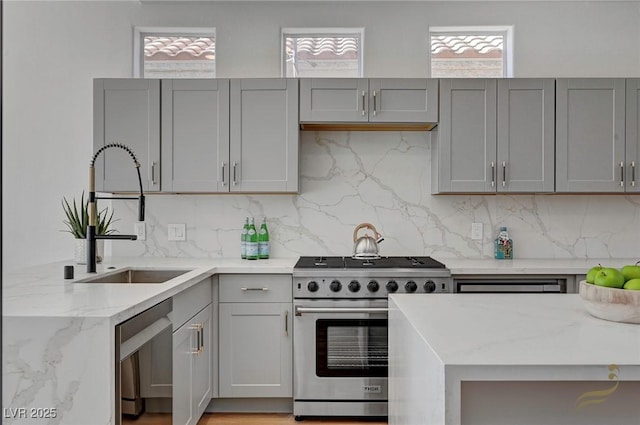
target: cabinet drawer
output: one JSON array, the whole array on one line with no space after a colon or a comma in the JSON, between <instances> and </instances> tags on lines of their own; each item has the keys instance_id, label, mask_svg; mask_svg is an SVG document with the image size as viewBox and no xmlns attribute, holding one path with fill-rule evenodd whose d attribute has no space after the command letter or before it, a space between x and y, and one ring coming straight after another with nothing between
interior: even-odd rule
<instances>
[{"instance_id":1,"label":"cabinet drawer","mask_svg":"<svg viewBox=\"0 0 640 425\"><path fill-rule=\"evenodd\" d=\"M211 278L207 278L199 283L174 296L173 299L173 310L170 316L173 324L173 330L175 331L185 323L189 318L212 302L212 291Z\"/></svg>"},{"instance_id":2,"label":"cabinet drawer","mask_svg":"<svg viewBox=\"0 0 640 425\"><path fill-rule=\"evenodd\" d=\"M292 275L221 275L219 279L219 294L220 302L292 302Z\"/></svg>"}]
</instances>

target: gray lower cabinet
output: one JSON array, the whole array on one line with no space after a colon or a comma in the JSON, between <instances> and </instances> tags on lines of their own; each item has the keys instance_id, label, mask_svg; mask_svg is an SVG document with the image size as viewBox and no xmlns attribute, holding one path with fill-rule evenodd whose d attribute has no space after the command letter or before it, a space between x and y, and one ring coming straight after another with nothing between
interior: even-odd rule
<instances>
[{"instance_id":1,"label":"gray lower cabinet","mask_svg":"<svg viewBox=\"0 0 640 425\"><path fill-rule=\"evenodd\" d=\"M211 341L212 307L210 303L206 308L202 310L173 333L173 384L172 421L173 425L195 425L203 413L212 397L212 346Z\"/></svg>"},{"instance_id":2,"label":"gray lower cabinet","mask_svg":"<svg viewBox=\"0 0 640 425\"><path fill-rule=\"evenodd\" d=\"M554 103L555 85L553 79L442 79L440 83L440 120L437 131L433 133L432 181L434 193L449 193L554 192Z\"/></svg>"},{"instance_id":3,"label":"gray lower cabinet","mask_svg":"<svg viewBox=\"0 0 640 425\"><path fill-rule=\"evenodd\" d=\"M384 78L369 79L359 78L321 78L313 79L300 79L300 122L305 123L372 122L385 123L431 123L438 121L438 79Z\"/></svg>"},{"instance_id":4,"label":"gray lower cabinet","mask_svg":"<svg viewBox=\"0 0 640 425\"><path fill-rule=\"evenodd\" d=\"M292 279L290 275L221 275L219 282L220 297L219 320L219 397L238 398L292 397Z\"/></svg>"},{"instance_id":5,"label":"gray lower cabinet","mask_svg":"<svg viewBox=\"0 0 640 425\"><path fill-rule=\"evenodd\" d=\"M626 188L625 166L627 162L625 148L625 79L592 78L588 79L557 79L556 87L556 192L624 192Z\"/></svg>"},{"instance_id":6,"label":"gray lower cabinet","mask_svg":"<svg viewBox=\"0 0 640 425\"><path fill-rule=\"evenodd\" d=\"M94 79L94 120L94 152L106 145L116 143L126 145L134 152L139 162L143 188L146 191L160 191L160 81L156 79ZM95 183L97 191L139 191L139 185L134 163L128 153L118 148L111 148L104 151L97 159L95 166Z\"/></svg>"},{"instance_id":7,"label":"gray lower cabinet","mask_svg":"<svg viewBox=\"0 0 640 425\"><path fill-rule=\"evenodd\" d=\"M214 370L214 351L216 346L214 340L216 321L212 292L212 279L208 278L173 297L173 310L170 315L173 326L171 338L156 338L139 350L140 366L140 391L143 398L161 399L170 400L172 415L172 423L176 425L196 424L213 396Z\"/></svg>"}]
</instances>

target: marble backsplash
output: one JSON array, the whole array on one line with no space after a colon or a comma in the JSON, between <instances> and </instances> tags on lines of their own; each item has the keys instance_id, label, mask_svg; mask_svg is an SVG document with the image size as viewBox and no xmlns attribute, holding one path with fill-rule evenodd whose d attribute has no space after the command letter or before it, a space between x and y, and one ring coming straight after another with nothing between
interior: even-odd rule
<instances>
[{"instance_id":1,"label":"marble backsplash","mask_svg":"<svg viewBox=\"0 0 640 425\"><path fill-rule=\"evenodd\" d=\"M295 195L151 195L147 197L145 241L111 241L111 255L125 256L237 257L240 251L240 230L246 216L267 217L271 238L271 256L276 257L296 257L302 255L350 255L353 247L352 234L356 224L371 222L386 239L380 245L380 255L429 255L439 258L493 258L493 241L500 226L507 226L514 243L514 258L593 258L640 257L640 196L606 195L431 195L431 133L419 132L301 132L300 149L300 193ZM121 233L131 233L137 214L135 202L114 203L119 220L116 224ZM187 223L187 241L167 241L168 223ZM483 240L471 240L471 222L483 222Z\"/></svg>"}]
</instances>

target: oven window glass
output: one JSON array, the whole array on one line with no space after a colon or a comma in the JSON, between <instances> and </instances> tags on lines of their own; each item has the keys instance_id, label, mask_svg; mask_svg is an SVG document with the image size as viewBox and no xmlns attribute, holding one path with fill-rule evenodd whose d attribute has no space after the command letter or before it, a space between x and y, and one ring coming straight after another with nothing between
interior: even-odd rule
<instances>
[{"instance_id":1,"label":"oven window glass","mask_svg":"<svg viewBox=\"0 0 640 425\"><path fill-rule=\"evenodd\" d=\"M388 372L388 360L387 319L318 319L316 323L316 374L320 377L386 377Z\"/></svg>"}]
</instances>

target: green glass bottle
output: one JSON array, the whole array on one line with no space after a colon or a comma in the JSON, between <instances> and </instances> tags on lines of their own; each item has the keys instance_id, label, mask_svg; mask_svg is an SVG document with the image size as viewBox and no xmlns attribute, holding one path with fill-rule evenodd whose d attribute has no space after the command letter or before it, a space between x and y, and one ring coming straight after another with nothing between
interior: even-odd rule
<instances>
[{"instance_id":1,"label":"green glass bottle","mask_svg":"<svg viewBox=\"0 0 640 425\"><path fill-rule=\"evenodd\" d=\"M269 239L269 235L266 223L266 217L263 217L263 221L260 227L258 234L258 250L260 259L268 259L269 257L270 246Z\"/></svg>"},{"instance_id":2,"label":"green glass bottle","mask_svg":"<svg viewBox=\"0 0 640 425\"><path fill-rule=\"evenodd\" d=\"M247 217L246 216L244 226L241 233L241 256L242 260L247 258L246 253L246 244L249 227L249 218Z\"/></svg>"},{"instance_id":3,"label":"green glass bottle","mask_svg":"<svg viewBox=\"0 0 640 425\"><path fill-rule=\"evenodd\" d=\"M252 216L249 221L249 225L248 230L246 242L246 258L249 260L256 260L259 258L258 253L258 235L255 226L254 219Z\"/></svg>"}]
</instances>

